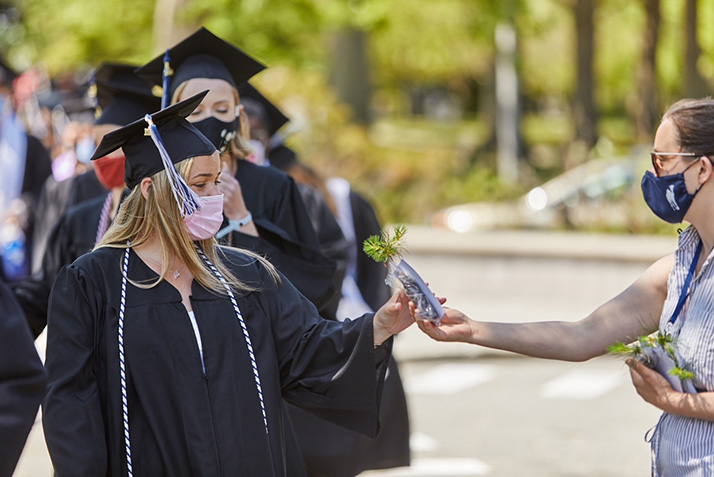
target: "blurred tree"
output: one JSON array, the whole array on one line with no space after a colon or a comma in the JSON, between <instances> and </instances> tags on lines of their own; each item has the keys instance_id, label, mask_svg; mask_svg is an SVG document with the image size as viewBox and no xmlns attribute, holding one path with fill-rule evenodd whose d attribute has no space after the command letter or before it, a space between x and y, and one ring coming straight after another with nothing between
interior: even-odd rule
<instances>
[{"instance_id":1,"label":"blurred tree","mask_svg":"<svg viewBox=\"0 0 714 477\"><path fill-rule=\"evenodd\" d=\"M645 143L650 141L660 109L658 101L657 74L656 63L658 42L660 27L660 0L643 0L643 5L646 18L646 22L642 37L642 52L637 77L639 85L635 109L635 120L638 142Z\"/></svg>"},{"instance_id":2,"label":"blurred tree","mask_svg":"<svg viewBox=\"0 0 714 477\"><path fill-rule=\"evenodd\" d=\"M699 98L708 95L708 87L705 81L699 72L698 65L702 52L698 39L698 0L686 0L686 7L684 31L685 39L684 95L691 98Z\"/></svg>"},{"instance_id":3,"label":"blurred tree","mask_svg":"<svg viewBox=\"0 0 714 477\"><path fill-rule=\"evenodd\" d=\"M595 51L594 46L595 31L594 18L594 0L575 0L574 9L577 51L576 56L577 71L576 84L576 92L573 103L573 111L577 141L582 141L589 151L597 141L597 112L594 99L596 84L595 85L594 62Z\"/></svg>"}]
</instances>

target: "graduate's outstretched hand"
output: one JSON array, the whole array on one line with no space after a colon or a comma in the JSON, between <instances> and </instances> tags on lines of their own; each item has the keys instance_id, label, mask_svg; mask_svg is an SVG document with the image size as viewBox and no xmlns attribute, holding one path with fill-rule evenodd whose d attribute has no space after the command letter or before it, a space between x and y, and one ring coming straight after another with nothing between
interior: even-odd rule
<instances>
[{"instance_id":1,"label":"graduate's outstretched hand","mask_svg":"<svg viewBox=\"0 0 714 477\"><path fill-rule=\"evenodd\" d=\"M430 321L420 318L418 310L413 302L409 301L409 306L410 312L420 329L434 340L439 341L446 341L469 342L474 332L473 326L475 322L459 311L451 308L444 307L445 312L441 319L440 325L437 325ZM442 304L447 300L439 298Z\"/></svg>"},{"instance_id":2,"label":"graduate's outstretched hand","mask_svg":"<svg viewBox=\"0 0 714 477\"><path fill-rule=\"evenodd\" d=\"M382 306L375 314L373 321L374 333L374 342L375 346L380 345L391 336L402 331L411 325L414 321L410 314L408 305L409 300L403 290L400 290L391 297L389 301Z\"/></svg>"}]
</instances>

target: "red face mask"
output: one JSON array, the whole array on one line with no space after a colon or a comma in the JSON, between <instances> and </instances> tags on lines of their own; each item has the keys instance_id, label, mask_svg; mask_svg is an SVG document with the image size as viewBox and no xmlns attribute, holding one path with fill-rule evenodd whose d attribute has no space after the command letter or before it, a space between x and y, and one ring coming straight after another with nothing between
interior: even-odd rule
<instances>
[{"instance_id":1,"label":"red face mask","mask_svg":"<svg viewBox=\"0 0 714 477\"><path fill-rule=\"evenodd\" d=\"M122 186L125 181L125 159L124 155L111 155L97 159L93 161L95 171L99 180L106 189L110 190Z\"/></svg>"}]
</instances>

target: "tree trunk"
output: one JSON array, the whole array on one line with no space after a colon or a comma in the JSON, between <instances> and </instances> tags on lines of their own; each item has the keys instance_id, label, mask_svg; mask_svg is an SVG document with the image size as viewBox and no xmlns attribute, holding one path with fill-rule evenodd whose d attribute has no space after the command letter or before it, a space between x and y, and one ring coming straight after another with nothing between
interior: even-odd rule
<instances>
[{"instance_id":1,"label":"tree trunk","mask_svg":"<svg viewBox=\"0 0 714 477\"><path fill-rule=\"evenodd\" d=\"M642 0L646 15L646 23L642 37L643 41L642 54L637 76L638 92L635 114L635 119L638 142L650 142L655 126L659 112L656 64L656 57L661 18L660 13L660 0Z\"/></svg>"},{"instance_id":2,"label":"tree trunk","mask_svg":"<svg viewBox=\"0 0 714 477\"><path fill-rule=\"evenodd\" d=\"M367 56L367 35L363 30L349 29L336 33L334 37L331 64L331 82L341 100L348 104L352 109L355 121L362 124L368 124L371 118L370 112L371 90L370 85L369 64Z\"/></svg>"},{"instance_id":3,"label":"tree trunk","mask_svg":"<svg viewBox=\"0 0 714 477\"><path fill-rule=\"evenodd\" d=\"M176 22L175 18L178 11L187 6L190 0L157 0L155 4L154 13L153 32L155 51L160 52L169 48L187 36L195 30L191 25L183 25Z\"/></svg>"},{"instance_id":4,"label":"tree trunk","mask_svg":"<svg viewBox=\"0 0 714 477\"><path fill-rule=\"evenodd\" d=\"M516 66L517 46L517 36L515 27L512 22L506 21L498 24L495 31L495 44L496 48L495 71L496 122L497 168L499 177L504 180L516 183L518 179L519 137L520 109L518 75Z\"/></svg>"},{"instance_id":5,"label":"tree trunk","mask_svg":"<svg viewBox=\"0 0 714 477\"><path fill-rule=\"evenodd\" d=\"M594 91L595 87L594 70L594 0L577 0L574 7L577 42L577 89L573 108L576 130L576 140L582 142L589 149L593 147L597 141L597 113L594 101Z\"/></svg>"},{"instance_id":6,"label":"tree trunk","mask_svg":"<svg viewBox=\"0 0 714 477\"><path fill-rule=\"evenodd\" d=\"M699 59L702 53L700 46L697 39L698 25L698 0L687 0L684 32L686 40L684 77L684 89L685 96L692 98L699 98L707 95L707 84L700 74L697 65Z\"/></svg>"}]
</instances>

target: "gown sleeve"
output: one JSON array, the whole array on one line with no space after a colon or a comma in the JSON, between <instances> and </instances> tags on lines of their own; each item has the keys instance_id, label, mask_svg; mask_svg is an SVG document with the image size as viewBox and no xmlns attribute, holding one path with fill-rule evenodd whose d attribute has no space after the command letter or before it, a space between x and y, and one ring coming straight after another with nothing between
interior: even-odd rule
<instances>
[{"instance_id":1,"label":"gown sleeve","mask_svg":"<svg viewBox=\"0 0 714 477\"><path fill-rule=\"evenodd\" d=\"M373 343L372 313L352 321L336 322L321 318L313 305L299 293L291 283L283 278L281 283L261 293L261 299L271 321L272 332L277 354L283 397L289 402L327 420L372 437L379 431L379 407L388 358L391 354L392 342L391 338L375 350ZM272 283L266 275L263 280L264 284Z\"/></svg>"},{"instance_id":2,"label":"gown sleeve","mask_svg":"<svg viewBox=\"0 0 714 477\"><path fill-rule=\"evenodd\" d=\"M21 311L8 288L0 281L0 476L8 476L12 475L36 416L41 401L44 395L46 375Z\"/></svg>"},{"instance_id":3,"label":"gown sleeve","mask_svg":"<svg viewBox=\"0 0 714 477\"><path fill-rule=\"evenodd\" d=\"M79 269L71 265L61 270L53 287L51 296L48 321L47 366L49 378L47 395L43 407L43 423L47 445L57 476L104 476L107 471L107 454L104 424L101 409L97 376L97 363L98 321L103 311L102 298L96 289L91 285L90 278Z\"/></svg>"}]
</instances>

